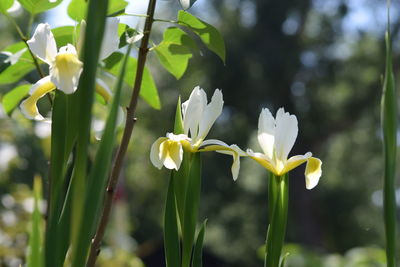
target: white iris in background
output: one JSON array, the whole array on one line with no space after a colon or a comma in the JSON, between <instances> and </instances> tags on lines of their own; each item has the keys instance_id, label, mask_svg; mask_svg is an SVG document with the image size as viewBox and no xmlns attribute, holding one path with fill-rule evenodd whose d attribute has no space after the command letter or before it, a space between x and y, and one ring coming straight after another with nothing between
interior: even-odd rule
<instances>
[{"instance_id":1,"label":"white iris in background","mask_svg":"<svg viewBox=\"0 0 400 267\"><path fill-rule=\"evenodd\" d=\"M291 170L306 162L307 164L305 172L306 184L306 189L312 189L317 185L322 172L321 169L322 162L317 158L312 157L312 153L309 152L304 155L299 155L288 158L288 155L294 144L298 134L298 125L296 115L291 115L282 108L279 109L275 119L269 110L265 108L261 112L259 119L258 130L258 141L264 153L256 153L249 149L247 151L248 156L255 160L275 175L280 176L285 174Z\"/></svg>"},{"instance_id":2,"label":"white iris in background","mask_svg":"<svg viewBox=\"0 0 400 267\"><path fill-rule=\"evenodd\" d=\"M211 102L207 105L207 96L203 89L196 87L192 92L188 100L182 104L182 115L184 130L184 134L176 135L172 133L167 133L166 137L160 137L154 142L151 148L150 158L153 165L160 169L164 166L169 169L179 170L182 161L184 150L190 152L215 151L232 155L234 160L232 167L232 174L235 181L238 176L240 165L239 156L246 154L235 145L230 146L219 140L204 140L216 120L221 114L223 106L223 96L221 91L217 89L213 94Z\"/></svg>"},{"instance_id":3,"label":"white iris in background","mask_svg":"<svg viewBox=\"0 0 400 267\"><path fill-rule=\"evenodd\" d=\"M27 42L32 53L44 62L49 65L49 75L41 79L32 86L29 92L29 97L21 103L20 107L24 115L30 119L41 120L45 119L39 112L37 108L37 101L48 93L56 89L62 90L65 94L71 94L75 92L77 88L82 70L83 64L79 59L79 55L85 28L85 22L81 22L81 37L79 38L77 48L70 44L62 47L57 51L56 42L49 24L45 23L39 24L36 29L32 38ZM106 22L106 26L100 53L100 61L106 58L118 48L119 44L118 28L119 18L108 18ZM96 81L96 91L102 95L107 102L111 97L111 92L105 83L98 79Z\"/></svg>"}]
</instances>

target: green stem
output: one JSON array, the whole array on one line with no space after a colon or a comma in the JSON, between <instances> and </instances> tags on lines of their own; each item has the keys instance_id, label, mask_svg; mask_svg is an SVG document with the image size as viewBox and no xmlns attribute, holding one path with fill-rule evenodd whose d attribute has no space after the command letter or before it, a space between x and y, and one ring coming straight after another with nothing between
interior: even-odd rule
<instances>
[{"instance_id":1,"label":"green stem","mask_svg":"<svg viewBox=\"0 0 400 267\"><path fill-rule=\"evenodd\" d=\"M267 231L265 255L264 262L264 267L278 267L280 262L282 247L283 247L286 228L288 209L288 192L289 188L288 177L288 173L282 176L278 176L271 174L269 179L268 198L268 209L270 223Z\"/></svg>"}]
</instances>

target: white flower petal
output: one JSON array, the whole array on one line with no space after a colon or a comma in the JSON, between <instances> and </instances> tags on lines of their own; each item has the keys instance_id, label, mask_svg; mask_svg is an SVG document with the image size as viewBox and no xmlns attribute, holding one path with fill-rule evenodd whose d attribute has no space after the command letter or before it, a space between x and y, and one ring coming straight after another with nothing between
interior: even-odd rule
<instances>
[{"instance_id":1,"label":"white flower petal","mask_svg":"<svg viewBox=\"0 0 400 267\"><path fill-rule=\"evenodd\" d=\"M37 27L32 38L29 40L27 42L31 51L39 58L43 61L50 65L54 59L57 53L57 48L55 40L48 23L40 23Z\"/></svg>"},{"instance_id":2,"label":"white flower petal","mask_svg":"<svg viewBox=\"0 0 400 267\"><path fill-rule=\"evenodd\" d=\"M190 129L190 135L193 140L196 140L198 131L198 128L202 115L207 104L207 98L206 94L203 89L197 86L192 92L188 100L182 104L182 110L184 129L184 134L188 135Z\"/></svg>"},{"instance_id":3,"label":"white flower petal","mask_svg":"<svg viewBox=\"0 0 400 267\"><path fill-rule=\"evenodd\" d=\"M37 108L37 101L42 97L48 93L56 88L54 84L50 81L50 76L45 76L47 77L42 78L31 87L30 92L29 91L30 96L21 103L20 106L22 112L27 118L32 119L39 120L41 121L46 119L39 113L39 112Z\"/></svg>"},{"instance_id":4,"label":"white flower petal","mask_svg":"<svg viewBox=\"0 0 400 267\"><path fill-rule=\"evenodd\" d=\"M57 87L60 90L67 94L71 94L75 92L77 88L82 70L83 63L79 60L75 47L70 44L66 46L62 47L50 66L50 74L51 80Z\"/></svg>"},{"instance_id":5,"label":"white flower petal","mask_svg":"<svg viewBox=\"0 0 400 267\"><path fill-rule=\"evenodd\" d=\"M165 137L160 137L152 144L150 154L150 159L152 163L156 168L161 169L163 165L163 163L160 158L159 156L160 152L160 147L161 143L168 139Z\"/></svg>"},{"instance_id":6,"label":"white flower petal","mask_svg":"<svg viewBox=\"0 0 400 267\"><path fill-rule=\"evenodd\" d=\"M11 63L9 64L13 65L18 62L20 58L27 50L27 48L24 48L22 49L14 54L13 54L9 52L1 52L9 56L4 62L7 63Z\"/></svg>"},{"instance_id":7,"label":"white flower petal","mask_svg":"<svg viewBox=\"0 0 400 267\"><path fill-rule=\"evenodd\" d=\"M180 3L183 9L186 10L190 8L190 0L180 0Z\"/></svg>"},{"instance_id":8,"label":"white flower petal","mask_svg":"<svg viewBox=\"0 0 400 267\"><path fill-rule=\"evenodd\" d=\"M274 147L275 137L275 120L272 115L270 111L266 108L264 108L261 112L259 117L258 126L258 141L265 155L271 159L273 158Z\"/></svg>"},{"instance_id":9,"label":"white flower petal","mask_svg":"<svg viewBox=\"0 0 400 267\"><path fill-rule=\"evenodd\" d=\"M197 138L199 140L204 140L210 129L216 120L220 115L222 113L223 105L224 104L222 92L218 89L216 89L212 97L211 101L205 108L199 124L199 130Z\"/></svg>"},{"instance_id":10,"label":"white flower petal","mask_svg":"<svg viewBox=\"0 0 400 267\"><path fill-rule=\"evenodd\" d=\"M133 44L134 43L142 39L144 35L143 33L138 32L135 34L131 37L130 38L127 34L126 39L127 43Z\"/></svg>"},{"instance_id":11,"label":"white flower petal","mask_svg":"<svg viewBox=\"0 0 400 267\"><path fill-rule=\"evenodd\" d=\"M160 144L159 149L160 149L159 153L159 157L165 167L169 169L173 169L178 170L180 167L183 157L183 151L182 144L179 142L168 139L167 139Z\"/></svg>"},{"instance_id":12,"label":"white flower petal","mask_svg":"<svg viewBox=\"0 0 400 267\"><path fill-rule=\"evenodd\" d=\"M99 59L102 60L106 58L112 54L112 53L118 49L120 40L118 35L118 31L119 19L114 17L110 17L106 19L106 24L102 42L101 47Z\"/></svg>"},{"instance_id":13,"label":"white flower petal","mask_svg":"<svg viewBox=\"0 0 400 267\"><path fill-rule=\"evenodd\" d=\"M297 119L295 115L291 115L287 112L282 109L279 109L276 117L275 140L275 152L278 159L282 161L286 161L287 157L294 144L297 137L298 131L298 126Z\"/></svg>"}]
</instances>

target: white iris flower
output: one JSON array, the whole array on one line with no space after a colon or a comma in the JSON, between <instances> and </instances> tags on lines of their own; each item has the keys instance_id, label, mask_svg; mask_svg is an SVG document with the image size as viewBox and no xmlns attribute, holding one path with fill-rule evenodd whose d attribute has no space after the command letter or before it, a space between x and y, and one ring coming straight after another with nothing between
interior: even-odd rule
<instances>
[{"instance_id":1,"label":"white iris flower","mask_svg":"<svg viewBox=\"0 0 400 267\"><path fill-rule=\"evenodd\" d=\"M246 154L235 145L230 146L221 141L212 139L208 140L204 140L210 130L211 127L222 112L223 104L223 96L221 91L217 89L213 94L211 102L207 105L207 96L203 89L196 87L192 92L188 100L182 104L182 115L184 130L184 134L180 134L176 135L172 133L167 133L166 137L160 137L154 142L151 148L150 158L153 165L160 169L164 166L169 169L179 170L183 157L183 151L193 152L214 151L232 155L234 161L232 167L232 176L235 181L238 176L240 165L239 157Z\"/></svg>"},{"instance_id":2,"label":"white iris flower","mask_svg":"<svg viewBox=\"0 0 400 267\"><path fill-rule=\"evenodd\" d=\"M49 24L45 23L39 24L36 29L32 38L27 42L32 53L44 62L49 65L49 75L41 79L32 86L29 92L29 97L21 103L20 107L24 115L28 118L38 120L44 120L44 118L39 112L36 105L39 99L57 88L67 94L71 94L75 92L77 88L82 70L83 64L79 59L80 49L83 42L82 37L85 30L85 22L81 22L81 37L79 38L77 48L70 44L62 47L57 51L56 42ZM100 60L107 58L113 52L118 49L119 43L118 29L119 18L108 18L106 22L106 27L101 47ZM105 83L98 79L96 81L96 91L103 96L106 101L111 98L111 92Z\"/></svg>"},{"instance_id":3,"label":"white iris flower","mask_svg":"<svg viewBox=\"0 0 400 267\"><path fill-rule=\"evenodd\" d=\"M291 115L282 108L279 109L275 119L269 110L266 108L261 111L259 119L258 130L258 141L264 153L256 153L249 149L247 151L248 156L255 160L275 175L280 176L285 174L291 170L306 162L307 164L305 172L306 184L306 189L312 189L317 185L322 172L321 169L322 162L317 158L312 157L312 153L309 152L304 155L293 156L288 159L288 155L294 144L298 134L298 123L295 115Z\"/></svg>"}]
</instances>

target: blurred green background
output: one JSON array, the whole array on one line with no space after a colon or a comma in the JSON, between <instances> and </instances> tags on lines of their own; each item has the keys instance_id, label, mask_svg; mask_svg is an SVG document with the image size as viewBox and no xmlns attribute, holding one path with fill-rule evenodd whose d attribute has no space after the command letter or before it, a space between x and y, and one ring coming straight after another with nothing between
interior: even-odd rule
<instances>
[{"instance_id":1,"label":"blurred green background","mask_svg":"<svg viewBox=\"0 0 400 267\"><path fill-rule=\"evenodd\" d=\"M381 75L384 69L384 33L386 26L386 1L372 0L325 1L321 0L198 0L190 11L220 30L226 42L227 54L226 66L206 48L192 58L187 73L179 81L162 69L155 55L150 54L148 65L157 84L162 103L162 110L154 110L141 100L138 110L138 120L126 160L112 219L104 245L99 266L163 266L162 227L163 211L169 172L164 169L160 171L152 166L149 159L150 146L155 139L172 130L175 105L179 94L185 100L196 85L200 85L210 96L216 87L222 89L225 102L224 111L207 137L238 144L241 148L259 150L256 138L258 114L266 106L274 113L281 106L298 117L299 135L291 155L300 154L310 151L323 160L323 174L318 186L311 191L305 189L304 166L290 173L290 204L287 235L288 267L339 266L384 266L382 207L382 156L380 122ZM252 160L242 159L239 179L234 183L230 174L231 158L215 153L204 153L200 220L208 218L204 266L208 267L217 266L263 266L259 251L264 242L267 223L267 172ZM17 109L10 118L0 109L0 266L17 266L24 261L32 200L31 195L33 176L39 174L46 179L49 153L49 124L27 121ZM398 3L392 3L392 33L394 40L394 71L398 75L400 20ZM4 17L0 16L0 50L17 40L16 32ZM178 0L159 1L156 18L174 19L179 8ZM61 7L38 18L36 22L49 21L59 26L73 23L60 16L67 5L63 3ZM156 22L152 41L156 44L160 41L162 32L168 24ZM14 14L22 27L28 23L24 11ZM146 6L144 0L131 0L131 8ZM35 72L25 77L30 83L38 80ZM0 86L0 93L4 94L15 85ZM399 205L400 187L397 191Z\"/></svg>"}]
</instances>

